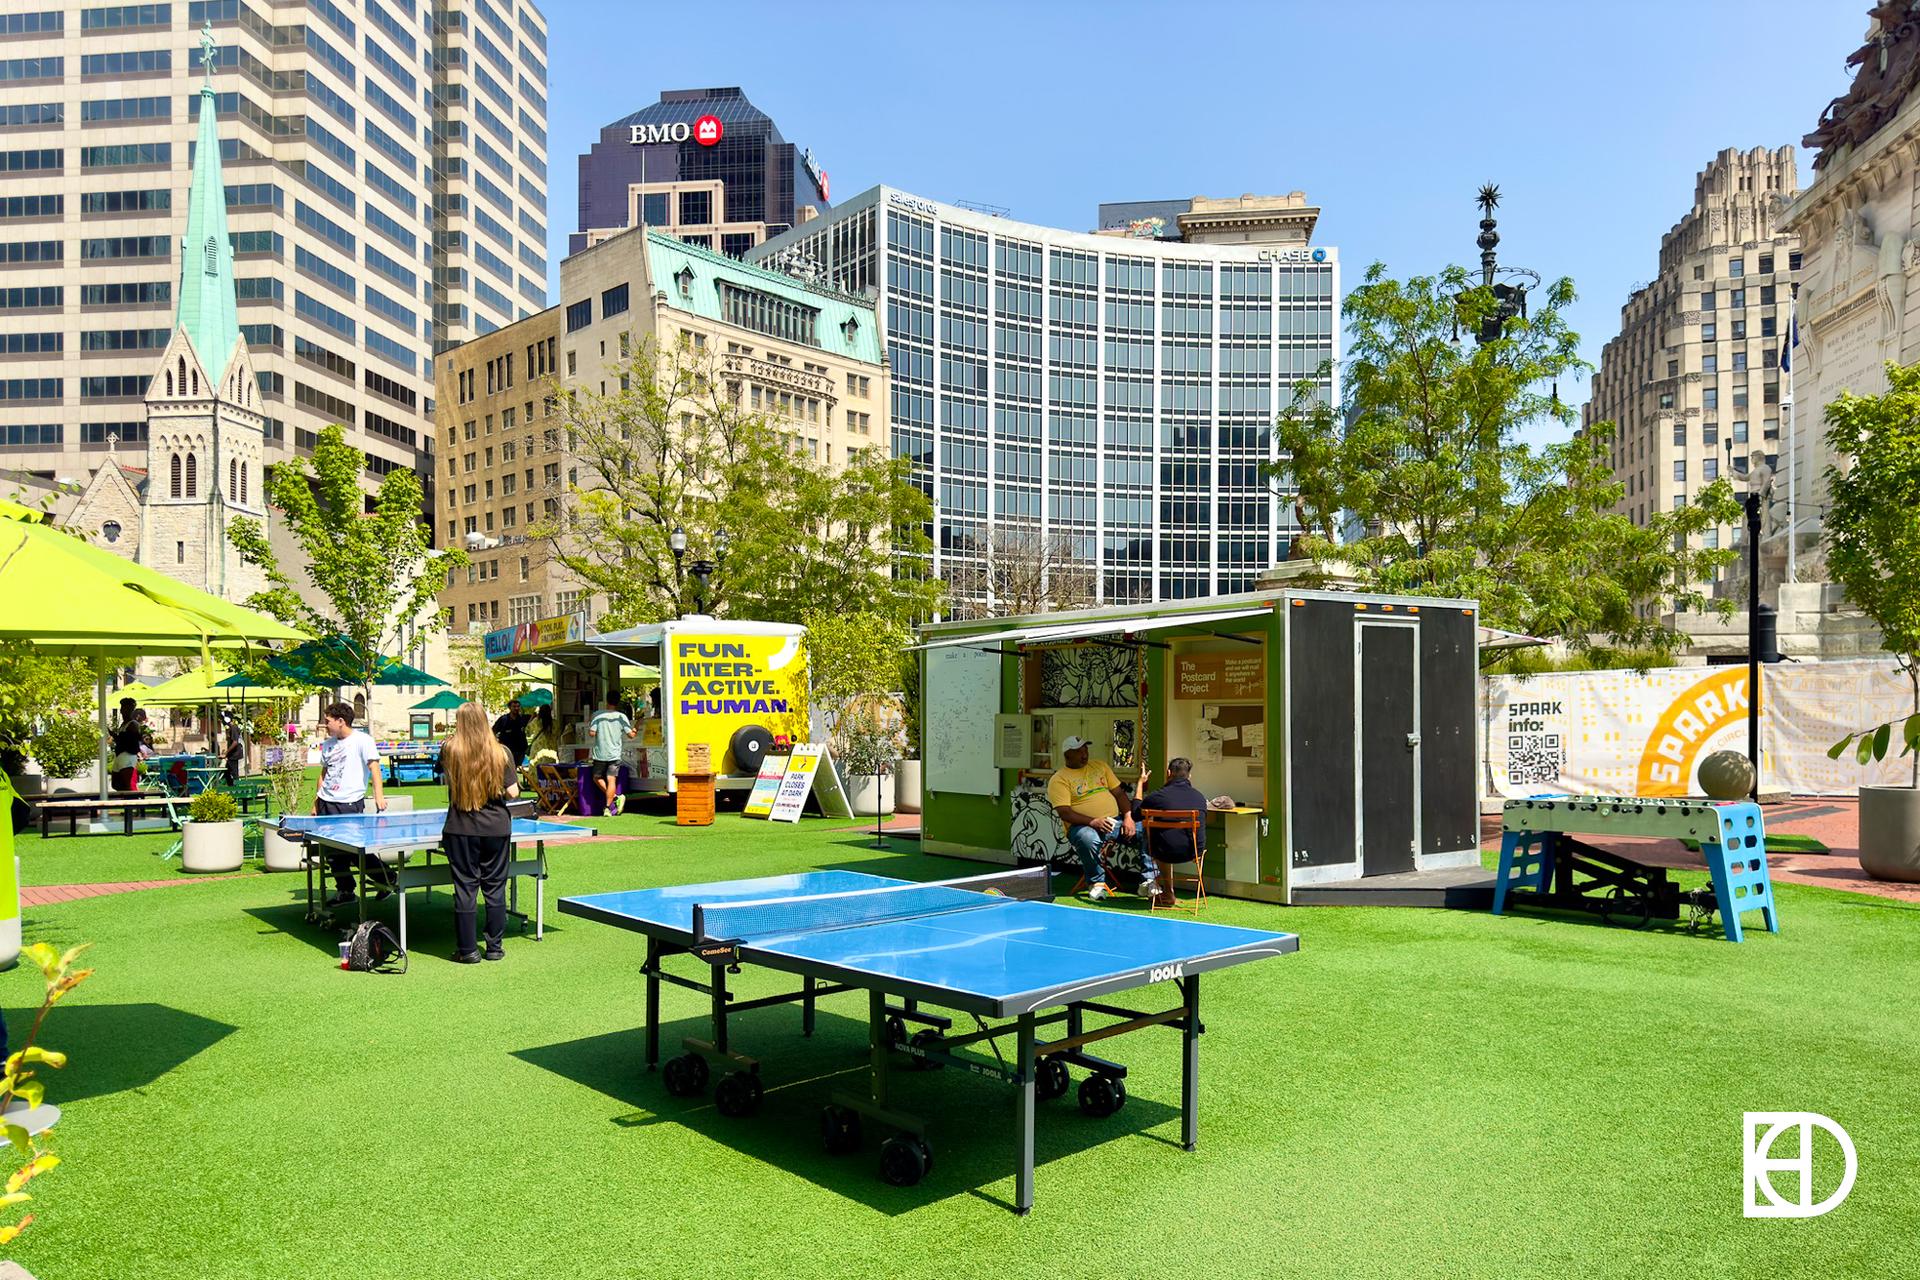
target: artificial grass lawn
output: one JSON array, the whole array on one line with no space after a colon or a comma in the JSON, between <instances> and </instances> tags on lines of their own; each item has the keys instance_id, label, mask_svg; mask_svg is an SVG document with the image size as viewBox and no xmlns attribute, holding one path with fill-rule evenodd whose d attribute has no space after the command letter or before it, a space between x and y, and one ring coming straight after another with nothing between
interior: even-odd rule
<instances>
[{"instance_id":1,"label":"artificial grass lawn","mask_svg":"<svg viewBox=\"0 0 1920 1280\"><path fill-rule=\"evenodd\" d=\"M1200 1150L1178 1151L1178 1036L1150 1030L1104 1046L1133 1068L1125 1111L1095 1122L1064 1099L1040 1109L1035 1214L1010 1215L1012 1092L954 1071L900 1076L899 1104L928 1116L936 1168L918 1188L892 1189L877 1180L874 1131L858 1156L828 1157L817 1143L817 1114L830 1088L863 1081L864 999L825 1000L818 1034L802 1041L793 1007L743 1014L735 1044L763 1058L770 1092L758 1117L728 1121L704 1099L674 1099L640 1068L641 939L571 917L552 918L545 942L510 935L503 964L452 966L448 894L415 901L413 970L402 978L349 974L335 968L334 938L302 923L298 877L255 875L28 909L25 937L63 945L91 939L97 976L54 1012L45 1040L74 1058L48 1091L67 1110L56 1145L66 1164L34 1184L36 1223L7 1251L45 1280L97 1277L509 1277L984 1275L1425 1276L1911 1276L1920 1211L1920 1108L1916 1108L1920 910L1881 899L1778 885L1785 932L1734 945L1677 931L1628 932L1565 919L1388 909L1291 909L1214 899L1209 920L1298 931L1302 952L1207 977ZM615 819L606 829L655 838L557 848L548 902L563 894L844 865L922 879L977 870L816 819L785 829L724 814L712 829L681 830L657 815ZM1861 1160L1848 1203L1817 1221L1744 1221L1740 1215L1742 1110L1820 1110L1849 1128ZM666 1046L697 1030L703 997L668 987ZM35 867L125 838L40 841L22 841L31 883ZM36 975L0 974L0 995L17 1030ZM786 988L786 978L750 969L736 982L743 997Z\"/></svg>"}]
</instances>

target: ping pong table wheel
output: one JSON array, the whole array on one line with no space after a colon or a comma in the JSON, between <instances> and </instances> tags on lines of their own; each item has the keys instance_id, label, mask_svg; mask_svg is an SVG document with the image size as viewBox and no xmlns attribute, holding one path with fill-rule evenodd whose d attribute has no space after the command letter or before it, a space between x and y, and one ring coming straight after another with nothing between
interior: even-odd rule
<instances>
[{"instance_id":1,"label":"ping pong table wheel","mask_svg":"<svg viewBox=\"0 0 1920 1280\"><path fill-rule=\"evenodd\" d=\"M923 1050L940 1051L945 1048L945 1038L938 1029L928 1028L915 1033L908 1043ZM912 1061L914 1070L923 1071L939 1069L943 1063L923 1057L915 1056Z\"/></svg>"},{"instance_id":2,"label":"ping pong table wheel","mask_svg":"<svg viewBox=\"0 0 1920 1280\"><path fill-rule=\"evenodd\" d=\"M1042 1101L1051 1101L1065 1096L1071 1085L1071 1076L1066 1063L1054 1057L1047 1057L1039 1060L1035 1070L1035 1088L1038 1099Z\"/></svg>"},{"instance_id":3,"label":"ping pong table wheel","mask_svg":"<svg viewBox=\"0 0 1920 1280\"><path fill-rule=\"evenodd\" d=\"M898 1016L891 1016L886 1020L885 1028L887 1043L892 1046L897 1046L906 1043L908 1037L904 1019Z\"/></svg>"},{"instance_id":4,"label":"ping pong table wheel","mask_svg":"<svg viewBox=\"0 0 1920 1280\"><path fill-rule=\"evenodd\" d=\"M1126 1095L1124 1084L1118 1077L1105 1074L1094 1074L1083 1080L1078 1092L1079 1104L1084 1113L1095 1118L1106 1118L1116 1113L1124 1106Z\"/></svg>"},{"instance_id":5,"label":"ping pong table wheel","mask_svg":"<svg viewBox=\"0 0 1920 1280\"><path fill-rule=\"evenodd\" d=\"M925 1142L914 1136L903 1134L889 1138L882 1143L880 1151L880 1170L882 1179L891 1186L906 1187L916 1185L932 1168L932 1152Z\"/></svg>"},{"instance_id":6,"label":"ping pong table wheel","mask_svg":"<svg viewBox=\"0 0 1920 1280\"><path fill-rule=\"evenodd\" d=\"M763 1095L763 1089L757 1075L746 1071L735 1071L722 1078L715 1090L715 1105L721 1114L731 1117L748 1117L759 1109Z\"/></svg>"},{"instance_id":7,"label":"ping pong table wheel","mask_svg":"<svg viewBox=\"0 0 1920 1280\"><path fill-rule=\"evenodd\" d=\"M859 1114L850 1108L830 1103L821 1112L821 1128L823 1143L828 1153L837 1155L849 1153L858 1149L861 1144L861 1119Z\"/></svg>"},{"instance_id":8,"label":"ping pong table wheel","mask_svg":"<svg viewBox=\"0 0 1920 1280\"><path fill-rule=\"evenodd\" d=\"M705 1089L709 1076L709 1068L705 1058L693 1052L667 1060L663 1067L662 1074L663 1082L669 1094L678 1097L695 1096Z\"/></svg>"}]
</instances>

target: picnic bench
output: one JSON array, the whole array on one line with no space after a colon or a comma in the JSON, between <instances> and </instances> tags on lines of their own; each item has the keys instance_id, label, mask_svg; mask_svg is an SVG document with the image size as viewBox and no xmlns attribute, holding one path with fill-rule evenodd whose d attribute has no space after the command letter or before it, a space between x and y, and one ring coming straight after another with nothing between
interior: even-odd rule
<instances>
[{"instance_id":1,"label":"picnic bench","mask_svg":"<svg viewBox=\"0 0 1920 1280\"><path fill-rule=\"evenodd\" d=\"M78 822L83 817L90 819L97 815L104 819L108 814L117 812L123 817L124 835L134 835L133 823L138 818L163 814L173 829L179 829L181 818L177 808L183 803L178 797L165 793L116 793L105 799L99 797L65 796L42 799L36 803L36 813L42 838L49 838L53 821L63 816L67 821L70 836L78 834Z\"/></svg>"}]
</instances>

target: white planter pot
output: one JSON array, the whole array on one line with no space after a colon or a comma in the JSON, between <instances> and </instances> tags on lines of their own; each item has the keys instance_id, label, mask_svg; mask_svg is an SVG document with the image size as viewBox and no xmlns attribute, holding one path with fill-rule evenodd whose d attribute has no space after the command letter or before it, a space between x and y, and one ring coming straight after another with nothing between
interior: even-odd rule
<instances>
[{"instance_id":1,"label":"white planter pot","mask_svg":"<svg viewBox=\"0 0 1920 1280\"><path fill-rule=\"evenodd\" d=\"M1920 884L1920 788L1864 785L1859 788L1859 855L1862 866L1870 876L1878 879Z\"/></svg>"},{"instance_id":2,"label":"white planter pot","mask_svg":"<svg viewBox=\"0 0 1920 1280\"><path fill-rule=\"evenodd\" d=\"M898 811L908 813L921 813L921 797L923 762L918 759L904 759L896 764L896 797L895 806Z\"/></svg>"},{"instance_id":3,"label":"white planter pot","mask_svg":"<svg viewBox=\"0 0 1920 1280\"><path fill-rule=\"evenodd\" d=\"M270 872L301 870L302 847L299 843L282 838L274 828L263 827L263 869Z\"/></svg>"},{"instance_id":4,"label":"white planter pot","mask_svg":"<svg viewBox=\"0 0 1920 1280\"><path fill-rule=\"evenodd\" d=\"M853 775L847 778L848 799L852 813L858 817L870 817L892 814L895 806L895 779L890 773L877 779L872 775Z\"/></svg>"},{"instance_id":5,"label":"white planter pot","mask_svg":"<svg viewBox=\"0 0 1920 1280\"><path fill-rule=\"evenodd\" d=\"M244 826L240 820L230 822L210 823L187 821L182 825L182 866L186 871L196 873L216 873L237 871L242 867L244 847Z\"/></svg>"}]
</instances>

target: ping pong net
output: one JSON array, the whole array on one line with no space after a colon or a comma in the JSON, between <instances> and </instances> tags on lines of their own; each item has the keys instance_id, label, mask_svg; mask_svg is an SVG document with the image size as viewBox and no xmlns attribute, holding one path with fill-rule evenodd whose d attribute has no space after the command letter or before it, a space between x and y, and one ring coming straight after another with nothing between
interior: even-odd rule
<instances>
[{"instance_id":1,"label":"ping pong net","mask_svg":"<svg viewBox=\"0 0 1920 1280\"><path fill-rule=\"evenodd\" d=\"M1011 901L1051 898L1051 874L1044 866L935 882L907 884L823 894L790 896L710 904L694 904L691 927L696 944L726 943L734 946L745 940L833 930L991 907Z\"/></svg>"}]
</instances>

